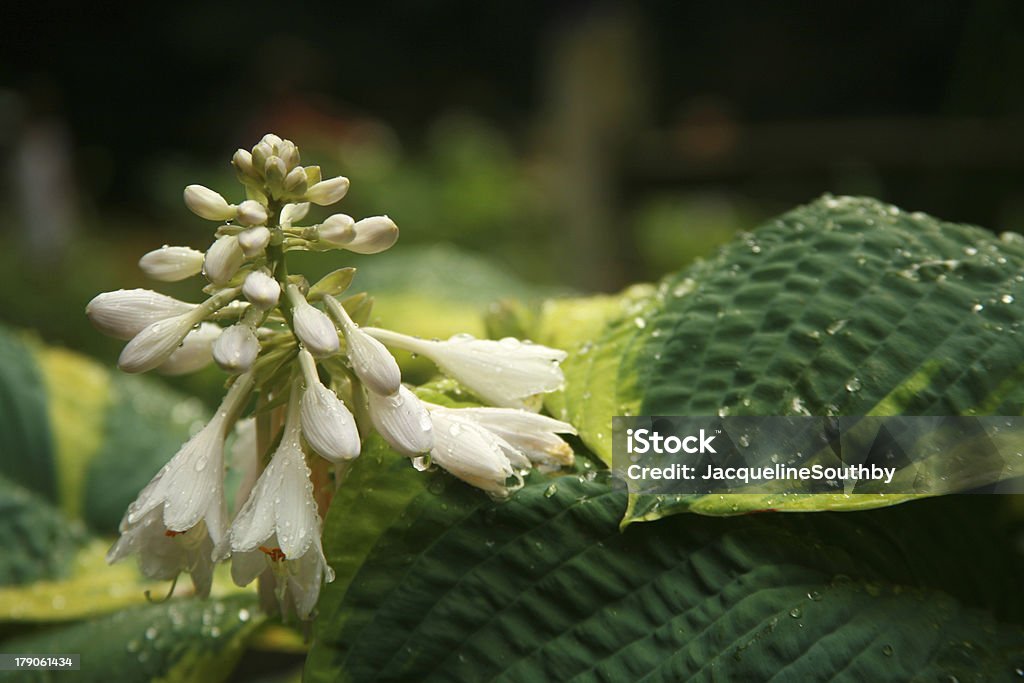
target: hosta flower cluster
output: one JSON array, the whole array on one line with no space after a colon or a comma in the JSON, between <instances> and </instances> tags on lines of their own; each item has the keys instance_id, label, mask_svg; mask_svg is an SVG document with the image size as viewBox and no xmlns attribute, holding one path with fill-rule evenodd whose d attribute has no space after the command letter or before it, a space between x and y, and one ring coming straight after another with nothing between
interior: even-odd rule
<instances>
[{"instance_id":1,"label":"hosta flower cluster","mask_svg":"<svg viewBox=\"0 0 1024 683\"><path fill-rule=\"evenodd\" d=\"M304 619L312 614L322 582L334 578L321 546L321 519L333 491L373 430L420 470L435 465L495 496L506 495L532 466L549 471L572 463L572 451L558 434L575 433L570 425L536 413L539 395L561 387L564 352L514 339L484 340L461 334L446 341L423 340L368 325L371 301L365 294L343 297L356 272L351 268L338 269L314 284L288 270L287 253L296 250L341 250L370 255L392 247L399 229L386 215L356 220L340 212L303 226L311 205L329 206L344 198L350 183L345 177L322 178L318 166L301 166L298 148L290 141L268 134L251 151L237 150L232 161L247 198L235 205L213 190L195 184L185 188L184 201L193 214L218 224L214 240L205 253L188 247L165 246L141 257L140 268L153 279L171 282L202 275L207 281L202 302L189 303L145 289L121 290L97 295L86 308L89 318L103 332L127 341L118 362L124 372L188 373L214 362L229 375L227 393L212 419L179 450L130 505L120 525L121 535L107 557L112 562L136 553L146 577L170 580L187 571L200 595L209 593L214 563L230 559L234 582L245 586L258 576L272 586L283 609L290 606ZM492 407L450 408L425 402L402 383L400 368L388 347L411 351L434 361L439 369ZM225 494L225 440L237 431L234 452L244 469L237 513L229 517Z\"/></svg>"}]
</instances>

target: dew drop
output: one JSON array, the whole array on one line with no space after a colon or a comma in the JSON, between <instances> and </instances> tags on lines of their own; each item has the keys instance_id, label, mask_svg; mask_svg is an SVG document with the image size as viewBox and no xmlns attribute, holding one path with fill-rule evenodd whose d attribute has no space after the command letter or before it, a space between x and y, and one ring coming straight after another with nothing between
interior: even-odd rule
<instances>
[{"instance_id":1,"label":"dew drop","mask_svg":"<svg viewBox=\"0 0 1024 683\"><path fill-rule=\"evenodd\" d=\"M794 607L789 611L789 615L793 618L800 618L802 615L802 609L798 607Z\"/></svg>"},{"instance_id":2,"label":"dew drop","mask_svg":"<svg viewBox=\"0 0 1024 683\"><path fill-rule=\"evenodd\" d=\"M882 649L883 654L888 657L891 657L894 653L894 649L892 645L886 644Z\"/></svg>"},{"instance_id":3,"label":"dew drop","mask_svg":"<svg viewBox=\"0 0 1024 683\"><path fill-rule=\"evenodd\" d=\"M821 601L822 597L821 593L817 591L811 591L807 593L808 600L809 599L812 601Z\"/></svg>"},{"instance_id":4,"label":"dew drop","mask_svg":"<svg viewBox=\"0 0 1024 683\"><path fill-rule=\"evenodd\" d=\"M246 623L251 617L250 613L247 609L243 608L238 611L237 616L240 622Z\"/></svg>"},{"instance_id":5,"label":"dew drop","mask_svg":"<svg viewBox=\"0 0 1024 683\"><path fill-rule=\"evenodd\" d=\"M847 391L853 393L859 391L861 388L861 382L858 378L854 377L846 382L845 387Z\"/></svg>"},{"instance_id":6,"label":"dew drop","mask_svg":"<svg viewBox=\"0 0 1024 683\"><path fill-rule=\"evenodd\" d=\"M1010 304L1014 302L1014 298L1012 295L1008 294L1004 294L1001 298L1001 302L1005 304Z\"/></svg>"}]
</instances>

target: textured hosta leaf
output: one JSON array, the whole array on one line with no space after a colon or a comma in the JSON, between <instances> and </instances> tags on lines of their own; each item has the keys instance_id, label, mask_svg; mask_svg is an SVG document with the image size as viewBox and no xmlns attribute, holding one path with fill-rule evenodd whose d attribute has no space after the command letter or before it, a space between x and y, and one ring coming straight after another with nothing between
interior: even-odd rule
<instances>
[{"instance_id":1,"label":"textured hosta leaf","mask_svg":"<svg viewBox=\"0 0 1024 683\"><path fill-rule=\"evenodd\" d=\"M591 345L592 362L580 350L566 365L568 416L577 417L582 439L606 461L610 460L610 419L617 414L674 415L953 415L968 414L1020 415L1024 406L1024 239L1010 233L1000 238L976 227L943 222L868 199L825 197L768 223L727 246L719 254L664 279L645 308L612 320ZM902 502L910 496L710 496L637 497L626 522L688 509L710 514L733 514L769 508L781 510L856 509ZM1024 461L1006 462L1006 476L1018 472Z\"/></svg>"},{"instance_id":2,"label":"textured hosta leaf","mask_svg":"<svg viewBox=\"0 0 1024 683\"><path fill-rule=\"evenodd\" d=\"M265 619L255 606L255 595L250 594L217 600L179 599L124 610L113 615L0 643L5 653L81 653L81 670L72 676L74 680L103 682L116 681L200 681L213 683L227 678L241 654L247 640ZM69 673L39 672L0 672L0 680L35 681L60 680Z\"/></svg>"},{"instance_id":3,"label":"textured hosta leaf","mask_svg":"<svg viewBox=\"0 0 1024 683\"><path fill-rule=\"evenodd\" d=\"M67 573L69 563L85 540L84 528L70 523L43 497L0 475L0 547L4 548L0 556L0 586L24 584L38 580L59 577Z\"/></svg>"},{"instance_id":4,"label":"textured hosta leaf","mask_svg":"<svg viewBox=\"0 0 1024 683\"><path fill-rule=\"evenodd\" d=\"M730 519L678 516L618 531L627 496L601 481L575 476L530 484L507 503L498 503L442 475L411 473L397 456L382 455L383 465L367 469L331 507L325 548L339 579L325 588L305 676L307 681L500 681L767 680L777 674L796 680L960 680L1009 678L1024 659L1024 629L997 621L1021 619L1021 596L1013 591L1016 567L992 521L996 499L981 497L947 498L855 515L757 516ZM976 533L964 534L967 519L990 521Z\"/></svg>"}]
</instances>

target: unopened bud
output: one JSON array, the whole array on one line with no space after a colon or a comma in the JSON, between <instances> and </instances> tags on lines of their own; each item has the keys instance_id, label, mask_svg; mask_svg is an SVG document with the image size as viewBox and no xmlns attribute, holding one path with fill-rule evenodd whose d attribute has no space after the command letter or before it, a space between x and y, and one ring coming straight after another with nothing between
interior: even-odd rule
<instances>
[{"instance_id":1,"label":"unopened bud","mask_svg":"<svg viewBox=\"0 0 1024 683\"><path fill-rule=\"evenodd\" d=\"M86 315L96 328L105 334L119 339L128 340L135 336L151 323L183 314L196 309L196 304L183 302L161 293L143 289L132 289L101 293L92 299L86 307Z\"/></svg>"},{"instance_id":2,"label":"unopened bud","mask_svg":"<svg viewBox=\"0 0 1024 683\"><path fill-rule=\"evenodd\" d=\"M321 206L327 206L335 203L341 200L347 192L350 184L348 179L342 176L338 176L327 180L323 180L309 187L306 193L306 198L311 202Z\"/></svg>"},{"instance_id":3,"label":"unopened bud","mask_svg":"<svg viewBox=\"0 0 1024 683\"><path fill-rule=\"evenodd\" d=\"M273 149L276 154L278 148L284 140L275 134L271 133L267 133L262 138L261 142L270 145Z\"/></svg>"},{"instance_id":4,"label":"unopened bud","mask_svg":"<svg viewBox=\"0 0 1024 683\"><path fill-rule=\"evenodd\" d=\"M307 188L305 170L301 167L297 166L290 170L286 176L283 183L284 189L291 194L304 194Z\"/></svg>"},{"instance_id":5,"label":"unopened bud","mask_svg":"<svg viewBox=\"0 0 1024 683\"><path fill-rule=\"evenodd\" d=\"M214 343L212 351L214 360L223 370L233 373L239 373L247 371L254 363L259 353L260 345L251 326L241 323L226 328Z\"/></svg>"},{"instance_id":6,"label":"unopened bud","mask_svg":"<svg viewBox=\"0 0 1024 683\"><path fill-rule=\"evenodd\" d=\"M121 352L118 362L120 369L129 373L139 373L154 369L165 362L182 343L185 337L200 320L204 312L199 308L181 315L151 323L131 339Z\"/></svg>"},{"instance_id":7,"label":"unopened bud","mask_svg":"<svg viewBox=\"0 0 1024 683\"><path fill-rule=\"evenodd\" d=\"M347 250L362 254L375 254L388 249L395 244L400 233L397 226L388 216L376 216L363 219L353 225L354 237L342 246Z\"/></svg>"},{"instance_id":8,"label":"unopened bud","mask_svg":"<svg viewBox=\"0 0 1024 683\"><path fill-rule=\"evenodd\" d=\"M274 155L274 151L272 145L262 141L252 149L252 163L254 171L257 175L262 176L266 163L267 159Z\"/></svg>"},{"instance_id":9,"label":"unopened bud","mask_svg":"<svg viewBox=\"0 0 1024 683\"><path fill-rule=\"evenodd\" d=\"M213 361L212 350L213 343L220 335L223 328L216 324L204 322L198 327L189 332L181 344L170 356L167 360L156 368L157 372L164 375L173 376L192 373L201 369Z\"/></svg>"},{"instance_id":10,"label":"unopened bud","mask_svg":"<svg viewBox=\"0 0 1024 683\"><path fill-rule=\"evenodd\" d=\"M299 221L306 217L310 206L309 202L287 204L281 209L280 220L282 227L290 227L295 221Z\"/></svg>"},{"instance_id":11,"label":"unopened bud","mask_svg":"<svg viewBox=\"0 0 1024 683\"><path fill-rule=\"evenodd\" d=\"M338 333L333 323L328 316L308 303L295 285L288 285L288 296L293 308L293 317L294 331L299 340L310 353L317 357L325 357L337 353L340 347Z\"/></svg>"},{"instance_id":12,"label":"unopened bud","mask_svg":"<svg viewBox=\"0 0 1024 683\"><path fill-rule=\"evenodd\" d=\"M250 258L256 257L263 252L269 242L271 235L269 229L264 226L258 226L243 231L237 235L239 245L245 257Z\"/></svg>"},{"instance_id":13,"label":"unopened bud","mask_svg":"<svg viewBox=\"0 0 1024 683\"><path fill-rule=\"evenodd\" d=\"M165 246L159 249L146 253L139 261L139 266L147 276L157 280L168 282L179 281L195 275L202 271L204 256L202 252L188 247L172 246Z\"/></svg>"},{"instance_id":14,"label":"unopened bud","mask_svg":"<svg viewBox=\"0 0 1024 683\"><path fill-rule=\"evenodd\" d=\"M243 225L250 226L266 225L268 216L266 208L260 202L253 200L246 200L237 206L237 221Z\"/></svg>"},{"instance_id":15,"label":"unopened bud","mask_svg":"<svg viewBox=\"0 0 1024 683\"><path fill-rule=\"evenodd\" d=\"M255 271L246 276L242 291L246 299L256 306L264 310L272 308L277 305L280 295L280 284L273 278L261 271Z\"/></svg>"},{"instance_id":16,"label":"unopened bud","mask_svg":"<svg viewBox=\"0 0 1024 683\"><path fill-rule=\"evenodd\" d=\"M277 155L284 161L286 168L290 171L298 166L300 159L299 152L297 147L291 140L282 140L277 146Z\"/></svg>"},{"instance_id":17,"label":"unopened bud","mask_svg":"<svg viewBox=\"0 0 1024 683\"><path fill-rule=\"evenodd\" d=\"M232 163L238 172L245 176L251 177L255 177L252 154L244 149L238 149L232 157Z\"/></svg>"},{"instance_id":18,"label":"unopened bud","mask_svg":"<svg viewBox=\"0 0 1024 683\"><path fill-rule=\"evenodd\" d=\"M285 163L280 157L273 155L268 158L264 167L264 173L268 182L279 183L283 183L284 178L287 173Z\"/></svg>"},{"instance_id":19,"label":"unopened bud","mask_svg":"<svg viewBox=\"0 0 1024 683\"><path fill-rule=\"evenodd\" d=\"M237 236L226 236L217 239L207 252L204 263L204 274L213 284L222 285L229 281L244 261L244 254L239 244Z\"/></svg>"},{"instance_id":20,"label":"unopened bud","mask_svg":"<svg viewBox=\"0 0 1024 683\"><path fill-rule=\"evenodd\" d=\"M333 245L340 246L345 245L354 238L356 234L353 228L355 222L353 218L344 214L333 214L317 227L317 234L319 239L327 242Z\"/></svg>"},{"instance_id":21,"label":"unopened bud","mask_svg":"<svg viewBox=\"0 0 1024 683\"><path fill-rule=\"evenodd\" d=\"M184 200L188 208L197 215L207 220L222 221L234 218L238 209L229 203L218 193L201 185L192 184L186 187L184 191Z\"/></svg>"}]
</instances>

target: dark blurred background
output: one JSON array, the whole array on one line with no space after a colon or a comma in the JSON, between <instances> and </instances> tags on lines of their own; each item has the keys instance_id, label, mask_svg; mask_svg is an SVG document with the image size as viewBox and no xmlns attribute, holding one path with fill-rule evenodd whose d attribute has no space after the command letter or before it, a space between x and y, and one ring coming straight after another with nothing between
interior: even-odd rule
<instances>
[{"instance_id":1,"label":"dark blurred background","mask_svg":"<svg viewBox=\"0 0 1024 683\"><path fill-rule=\"evenodd\" d=\"M147 8L6 2L0 20L0 321L37 329L44 338L113 359L120 345L90 330L81 311L97 291L146 285L134 265L139 255L165 242L206 247L210 227L184 210L182 186L198 181L241 199L227 162L236 147L250 147L268 130L295 140L307 161L352 178L352 190L340 209L357 217L388 212L403 230L391 271L407 289L430 276L441 280L478 269L513 294L545 288L611 292L633 281L650 280L714 249L735 232L823 193L869 194L901 206L1002 231L1024 227L1024 5L1019 0L792 3L734 2L513 2L274 3L257 0L245 3L161 3ZM454 285L469 298L494 296L470 280ZM161 289L194 299L193 284Z\"/></svg>"}]
</instances>

